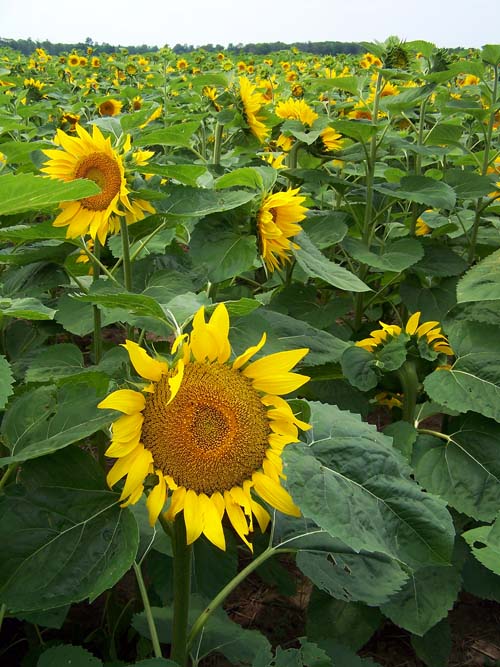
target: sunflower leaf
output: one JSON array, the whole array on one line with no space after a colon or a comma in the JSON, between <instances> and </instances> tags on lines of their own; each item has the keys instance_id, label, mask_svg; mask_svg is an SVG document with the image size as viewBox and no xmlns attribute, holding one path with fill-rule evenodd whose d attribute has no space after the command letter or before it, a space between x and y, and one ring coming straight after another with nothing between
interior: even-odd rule
<instances>
[{"instance_id":1,"label":"sunflower leaf","mask_svg":"<svg viewBox=\"0 0 500 667\"><path fill-rule=\"evenodd\" d=\"M0 598L11 611L27 611L54 607L88 598L92 600L119 580L132 564L138 545L138 528L132 514L118 505L119 495L108 491L97 491L60 487L39 487L31 491L17 485L5 489L5 494L0 500L0 559L3 564L0 574Z\"/></svg>"}]
</instances>

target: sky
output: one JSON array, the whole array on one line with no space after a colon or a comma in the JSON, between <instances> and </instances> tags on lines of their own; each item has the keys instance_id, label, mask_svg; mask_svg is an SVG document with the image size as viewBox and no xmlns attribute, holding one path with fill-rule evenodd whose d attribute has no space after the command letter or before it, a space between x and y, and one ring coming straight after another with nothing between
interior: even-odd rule
<instances>
[{"instance_id":1,"label":"sky","mask_svg":"<svg viewBox=\"0 0 500 667\"><path fill-rule=\"evenodd\" d=\"M84 42L87 37L98 43L104 42L118 46L173 46L178 43L193 45L262 42L369 41L381 42L393 34L406 41L421 39L435 43L439 47L479 47L486 43L500 43L500 31L491 0L374 0L174 0L84 0L80 2L68 0L0 0L0 38L30 38L34 40L68 43Z\"/></svg>"}]
</instances>

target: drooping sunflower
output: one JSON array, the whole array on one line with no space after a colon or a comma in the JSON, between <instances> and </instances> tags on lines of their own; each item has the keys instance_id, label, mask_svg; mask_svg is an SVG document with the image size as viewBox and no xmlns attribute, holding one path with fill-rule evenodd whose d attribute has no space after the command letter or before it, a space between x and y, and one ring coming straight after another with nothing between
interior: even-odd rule
<instances>
[{"instance_id":1,"label":"drooping sunflower","mask_svg":"<svg viewBox=\"0 0 500 667\"><path fill-rule=\"evenodd\" d=\"M422 338L434 352L450 355L454 354L450 346L447 338L442 332L439 322L435 321L430 321L419 324L421 313L417 311L409 318L405 327L404 332L418 341ZM378 348L387 343L392 339L402 334L403 330L399 325L389 325L379 321L382 328L371 332L370 337L356 342L356 346L364 348L370 352L374 352Z\"/></svg>"},{"instance_id":2,"label":"drooping sunflower","mask_svg":"<svg viewBox=\"0 0 500 667\"><path fill-rule=\"evenodd\" d=\"M155 523L170 497L165 516L170 521L183 510L188 545L203 534L220 549L226 549L222 521L225 514L241 539L252 549L248 536L253 530L253 515L263 531L271 518L266 509L254 499L254 493L279 511L296 516L300 514L289 494L281 484L282 472L281 452L286 445L297 441L298 429L308 429L309 425L296 418L287 402L281 396L301 387L310 378L290 371L309 351L304 349L275 353L250 362L251 358L265 345L266 336L230 363L229 316L225 304L218 304L207 323L203 307L195 314L191 336L179 335L171 351L180 357L171 367L165 362L151 357L135 343L127 340L124 346L137 373L149 383L142 391L123 389L113 392L98 407L117 410L124 414L112 424L112 443L105 454L118 458L106 477L111 488L122 478L126 479L120 498L126 505L136 503L142 495L148 475L156 475L156 482L146 500L151 526Z\"/></svg>"},{"instance_id":3,"label":"drooping sunflower","mask_svg":"<svg viewBox=\"0 0 500 667\"><path fill-rule=\"evenodd\" d=\"M249 81L247 77L239 77L240 92L240 96L243 107L243 113L247 124L254 136L262 143L267 137L270 131L263 122L264 119L260 112L265 102L262 93L255 92L256 86Z\"/></svg>"},{"instance_id":4,"label":"drooping sunflower","mask_svg":"<svg viewBox=\"0 0 500 667\"><path fill-rule=\"evenodd\" d=\"M342 150L344 142L341 134L337 133L333 128L327 126L320 134L321 140L325 147L327 151L338 151Z\"/></svg>"},{"instance_id":5,"label":"drooping sunflower","mask_svg":"<svg viewBox=\"0 0 500 667\"><path fill-rule=\"evenodd\" d=\"M50 177L68 182L80 178L84 178L94 181L101 189L100 193L89 197L60 204L61 212L52 224L57 227L68 227L66 237L75 238L88 234L95 240L96 236L104 245L108 233L115 233L120 228L119 217L124 216L128 225L144 218L146 213L155 213L154 208L145 200L129 197L130 193L127 184L122 156L112 147L110 138L105 139L98 127L93 125L92 136L77 123L75 127L77 137L70 136L58 129L55 141L62 149L50 149L42 151L50 158L40 170ZM130 138L125 140L125 148L130 148Z\"/></svg>"},{"instance_id":6,"label":"drooping sunflower","mask_svg":"<svg viewBox=\"0 0 500 667\"><path fill-rule=\"evenodd\" d=\"M98 106L99 114L102 116L116 116L121 112L123 104L118 100L112 98L108 98L102 102Z\"/></svg>"},{"instance_id":7,"label":"drooping sunflower","mask_svg":"<svg viewBox=\"0 0 500 667\"><path fill-rule=\"evenodd\" d=\"M288 99L277 104L275 111L277 116L283 119L300 120L305 126L311 126L319 117L317 113L309 106L305 100L301 99Z\"/></svg>"},{"instance_id":8,"label":"drooping sunflower","mask_svg":"<svg viewBox=\"0 0 500 667\"><path fill-rule=\"evenodd\" d=\"M291 249L300 249L291 239L303 230L299 224L306 216L307 208L301 204L306 200L304 196L299 195L299 188L267 195L264 199L257 214L257 232L261 255L270 273L281 267L289 260Z\"/></svg>"}]
</instances>

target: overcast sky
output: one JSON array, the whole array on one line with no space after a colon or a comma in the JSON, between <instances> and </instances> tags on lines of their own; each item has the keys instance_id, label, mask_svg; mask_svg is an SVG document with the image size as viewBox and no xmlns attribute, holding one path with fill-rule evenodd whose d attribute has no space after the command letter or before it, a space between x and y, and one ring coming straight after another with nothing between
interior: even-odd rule
<instances>
[{"instance_id":1,"label":"overcast sky","mask_svg":"<svg viewBox=\"0 0 500 667\"><path fill-rule=\"evenodd\" d=\"M198 45L279 41L290 43L296 41L382 41L395 34L405 40L424 39L440 46L466 46L480 47L485 43L500 43L500 30L494 0L353 0L82 0L0 0L0 38L30 38L34 40L71 43L82 41L89 37L95 42L106 42L113 45L173 45L177 43Z\"/></svg>"}]
</instances>

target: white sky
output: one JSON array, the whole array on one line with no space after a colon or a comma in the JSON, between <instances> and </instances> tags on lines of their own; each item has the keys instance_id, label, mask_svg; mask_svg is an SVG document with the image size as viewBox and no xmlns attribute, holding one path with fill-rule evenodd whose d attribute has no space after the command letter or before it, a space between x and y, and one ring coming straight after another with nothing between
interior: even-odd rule
<instances>
[{"instance_id":1,"label":"white sky","mask_svg":"<svg viewBox=\"0 0 500 667\"><path fill-rule=\"evenodd\" d=\"M468 46L479 47L487 43L500 43L500 31L494 0L382 0L82 0L0 0L0 38L30 38L34 40L70 43L84 41L88 36L95 42L126 46L141 45L173 46L177 43L198 45L279 41L290 43L296 41L383 41L393 34L405 40L424 39L441 47Z\"/></svg>"}]
</instances>

